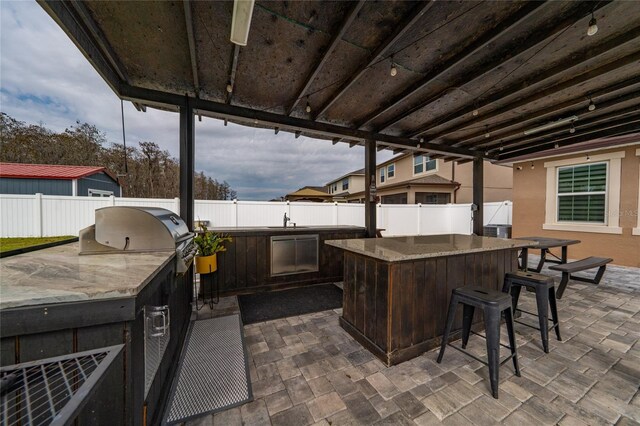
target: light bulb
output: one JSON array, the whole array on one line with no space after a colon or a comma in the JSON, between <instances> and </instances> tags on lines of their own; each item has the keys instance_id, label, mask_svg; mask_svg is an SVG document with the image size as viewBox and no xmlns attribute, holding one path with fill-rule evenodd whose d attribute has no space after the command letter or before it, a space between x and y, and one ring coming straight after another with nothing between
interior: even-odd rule
<instances>
[{"instance_id":1,"label":"light bulb","mask_svg":"<svg viewBox=\"0 0 640 426\"><path fill-rule=\"evenodd\" d=\"M596 34L598 30L597 22L595 18L592 13L592 18L589 22L587 33L588 36L592 36Z\"/></svg>"},{"instance_id":2,"label":"light bulb","mask_svg":"<svg viewBox=\"0 0 640 426\"><path fill-rule=\"evenodd\" d=\"M231 83L228 83L226 87L226 91L229 93L232 93L233 89L233 85L232 87Z\"/></svg>"},{"instance_id":3,"label":"light bulb","mask_svg":"<svg viewBox=\"0 0 640 426\"><path fill-rule=\"evenodd\" d=\"M477 116L479 113L478 109L475 109L472 113L473 116Z\"/></svg>"},{"instance_id":4,"label":"light bulb","mask_svg":"<svg viewBox=\"0 0 640 426\"><path fill-rule=\"evenodd\" d=\"M499 148L499 151L503 151L504 149L505 148L501 145Z\"/></svg>"},{"instance_id":5,"label":"light bulb","mask_svg":"<svg viewBox=\"0 0 640 426\"><path fill-rule=\"evenodd\" d=\"M306 112L309 113L311 112L311 107L308 101L307 100L306 108Z\"/></svg>"},{"instance_id":6,"label":"light bulb","mask_svg":"<svg viewBox=\"0 0 640 426\"><path fill-rule=\"evenodd\" d=\"M586 160L589 161L590 161L590 158L588 154L587 155Z\"/></svg>"},{"instance_id":7,"label":"light bulb","mask_svg":"<svg viewBox=\"0 0 640 426\"><path fill-rule=\"evenodd\" d=\"M535 169L534 163L532 162L530 167L532 171L533 170Z\"/></svg>"},{"instance_id":8,"label":"light bulb","mask_svg":"<svg viewBox=\"0 0 640 426\"><path fill-rule=\"evenodd\" d=\"M559 148L559 144L557 142L554 144L554 148Z\"/></svg>"},{"instance_id":9,"label":"light bulb","mask_svg":"<svg viewBox=\"0 0 640 426\"><path fill-rule=\"evenodd\" d=\"M588 104L588 110L590 111L594 111L596 108L596 106L590 98L589 106Z\"/></svg>"},{"instance_id":10,"label":"light bulb","mask_svg":"<svg viewBox=\"0 0 640 426\"><path fill-rule=\"evenodd\" d=\"M390 75L392 76L396 76L397 74L397 69L395 65L396 64L392 64L390 71Z\"/></svg>"},{"instance_id":11,"label":"light bulb","mask_svg":"<svg viewBox=\"0 0 640 426\"><path fill-rule=\"evenodd\" d=\"M571 134L575 133L576 130L574 124L572 123L569 131Z\"/></svg>"},{"instance_id":12,"label":"light bulb","mask_svg":"<svg viewBox=\"0 0 640 426\"><path fill-rule=\"evenodd\" d=\"M490 133L488 132L486 133L485 134L485 138L489 138L490 137Z\"/></svg>"}]
</instances>

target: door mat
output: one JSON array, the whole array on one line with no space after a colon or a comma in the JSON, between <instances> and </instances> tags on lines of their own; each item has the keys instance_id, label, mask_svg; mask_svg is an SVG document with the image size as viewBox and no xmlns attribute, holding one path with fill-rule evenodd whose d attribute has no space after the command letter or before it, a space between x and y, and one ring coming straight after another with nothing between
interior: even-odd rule
<instances>
[{"instance_id":1,"label":"door mat","mask_svg":"<svg viewBox=\"0 0 640 426\"><path fill-rule=\"evenodd\" d=\"M165 415L165 424L174 424L244 404L253 399L249 376L247 352L243 336L243 326L238 314L197 321L193 322L187 338L178 370L174 380Z\"/></svg>"},{"instance_id":2,"label":"door mat","mask_svg":"<svg viewBox=\"0 0 640 426\"><path fill-rule=\"evenodd\" d=\"M249 324L328 310L342 308L342 290L333 284L326 284L279 291L268 292L238 296L238 301L244 325Z\"/></svg>"}]
</instances>

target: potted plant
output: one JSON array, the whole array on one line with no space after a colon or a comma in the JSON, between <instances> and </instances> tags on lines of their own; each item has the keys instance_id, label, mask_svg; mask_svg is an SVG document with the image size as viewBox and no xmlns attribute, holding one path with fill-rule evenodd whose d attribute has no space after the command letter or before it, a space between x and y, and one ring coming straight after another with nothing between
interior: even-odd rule
<instances>
[{"instance_id":1,"label":"potted plant","mask_svg":"<svg viewBox=\"0 0 640 426\"><path fill-rule=\"evenodd\" d=\"M217 253L220 252L226 251L225 243L233 241L230 236L209 231L205 225L201 223L200 228L201 230L194 239L194 242L197 246L197 253L195 258L196 272L200 274L208 274L217 271Z\"/></svg>"}]
</instances>

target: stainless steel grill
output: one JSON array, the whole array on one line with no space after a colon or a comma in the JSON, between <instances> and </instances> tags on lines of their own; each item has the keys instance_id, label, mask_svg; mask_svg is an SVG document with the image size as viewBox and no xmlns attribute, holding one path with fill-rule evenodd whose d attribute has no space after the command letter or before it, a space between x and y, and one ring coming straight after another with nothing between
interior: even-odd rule
<instances>
[{"instance_id":1,"label":"stainless steel grill","mask_svg":"<svg viewBox=\"0 0 640 426\"><path fill-rule=\"evenodd\" d=\"M0 370L0 425L68 425L75 418L94 392L111 364L125 345L118 345L94 350L3 367Z\"/></svg>"},{"instance_id":2,"label":"stainless steel grill","mask_svg":"<svg viewBox=\"0 0 640 426\"><path fill-rule=\"evenodd\" d=\"M185 273L192 262L196 252L196 247L193 242L194 234L190 232L186 224L179 216L168 210L160 208L146 207L113 206L95 210L95 224L80 231L80 254L132 253L137 252L176 251L177 274Z\"/></svg>"}]
</instances>

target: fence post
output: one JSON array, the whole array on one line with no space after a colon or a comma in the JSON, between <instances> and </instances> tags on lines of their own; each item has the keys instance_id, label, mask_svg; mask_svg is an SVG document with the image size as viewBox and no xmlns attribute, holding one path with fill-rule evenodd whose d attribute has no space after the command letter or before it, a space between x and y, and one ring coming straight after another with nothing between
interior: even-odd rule
<instances>
[{"instance_id":1,"label":"fence post","mask_svg":"<svg viewBox=\"0 0 640 426\"><path fill-rule=\"evenodd\" d=\"M421 210L422 204L418 202L416 210L417 214L417 235L421 235Z\"/></svg>"},{"instance_id":2,"label":"fence post","mask_svg":"<svg viewBox=\"0 0 640 426\"><path fill-rule=\"evenodd\" d=\"M233 200L234 211L234 215L235 227L238 227L238 200L236 199Z\"/></svg>"},{"instance_id":3,"label":"fence post","mask_svg":"<svg viewBox=\"0 0 640 426\"><path fill-rule=\"evenodd\" d=\"M111 206L115 206L116 204L115 200L116 200L115 196L114 195L110 195L109 198L109 205Z\"/></svg>"},{"instance_id":4,"label":"fence post","mask_svg":"<svg viewBox=\"0 0 640 426\"><path fill-rule=\"evenodd\" d=\"M174 200L174 213L179 214L180 210L180 199L179 197L175 197Z\"/></svg>"},{"instance_id":5,"label":"fence post","mask_svg":"<svg viewBox=\"0 0 640 426\"><path fill-rule=\"evenodd\" d=\"M338 208L338 203L334 201L333 212L333 225L336 226L340 223L338 221L339 219L338 215L339 211L338 213L339 206Z\"/></svg>"},{"instance_id":6,"label":"fence post","mask_svg":"<svg viewBox=\"0 0 640 426\"><path fill-rule=\"evenodd\" d=\"M36 237L43 237L43 214L42 193L36 193L34 200L35 205L34 209L35 221L35 231Z\"/></svg>"}]
</instances>

